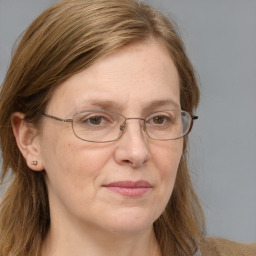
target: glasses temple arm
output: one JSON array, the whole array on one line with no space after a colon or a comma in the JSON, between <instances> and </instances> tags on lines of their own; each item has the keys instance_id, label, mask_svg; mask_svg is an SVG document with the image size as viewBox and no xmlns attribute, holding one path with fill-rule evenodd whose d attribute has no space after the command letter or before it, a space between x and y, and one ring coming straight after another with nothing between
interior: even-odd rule
<instances>
[{"instance_id":1,"label":"glasses temple arm","mask_svg":"<svg viewBox=\"0 0 256 256\"><path fill-rule=\"evenodd\" d=\"M43 113L41 114L44 116L58 121L65 122L73 122L73 120L71 119L64 119L60 118L50 115Z\"/></svg>"}]
</instances>

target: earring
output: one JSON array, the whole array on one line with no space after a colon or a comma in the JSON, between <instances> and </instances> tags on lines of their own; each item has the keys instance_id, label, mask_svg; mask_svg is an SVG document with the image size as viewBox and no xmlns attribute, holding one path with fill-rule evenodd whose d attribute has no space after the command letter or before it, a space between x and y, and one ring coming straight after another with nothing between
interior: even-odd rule
<instances>
[{"instance_id":1,"label":"earring","mask_svg":"<svg viewBox=\"0 0 256 256\"><path fill-rule=\"evenodd\" d=\"M37 165L37 161L32 161L31 164L32 165L36 166Z\"/></svg>"}]
</instances>

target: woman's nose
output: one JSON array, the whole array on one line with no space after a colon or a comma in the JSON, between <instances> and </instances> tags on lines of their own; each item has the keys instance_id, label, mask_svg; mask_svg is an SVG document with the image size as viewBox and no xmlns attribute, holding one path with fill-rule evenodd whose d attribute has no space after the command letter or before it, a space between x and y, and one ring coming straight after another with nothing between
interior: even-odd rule
<instances>
[{"instance_id":1,"label":"woman's nose","mask_svg":"<svg viewBox=\"0 0 256 256\"><path fill-rule=\"evenodd\" d=\"M126 125L123 136L117 141L117 147L115 151L115 161L122 165L127 165L136 168L143 166L148 161L150 157L150 153L148 147L148 140L143 131L142 123L138 120L129 120Z\"/></svg>"}]
</instances>

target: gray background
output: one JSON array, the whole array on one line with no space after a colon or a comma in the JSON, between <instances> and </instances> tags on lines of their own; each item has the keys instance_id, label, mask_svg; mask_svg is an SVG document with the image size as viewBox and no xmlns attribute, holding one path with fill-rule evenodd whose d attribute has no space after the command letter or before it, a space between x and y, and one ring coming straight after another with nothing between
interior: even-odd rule
<instances>
[{"instance_id":1,"label":"gray background","mask_svg":"<svg viewBox=\"0 0 256 256\"><path fill-rule=\"evenodd\" d=\"M190 165L194 175L194 183L202 201L207 220L207 231L208 235L220 236L235 240L248 242L256 239L256 121L256 68L256 0L154 0L148 1L177 22L182 36L187 47L188 53L199 75L201 91L201 101L198 111L199 119L196 123L191 135L190 151L191 157ZM50 4L57 1L51 0L0 0L0 83L2 82L10 61L12 47L16 39L27 26Z\"/></svg>"}]
</instances>

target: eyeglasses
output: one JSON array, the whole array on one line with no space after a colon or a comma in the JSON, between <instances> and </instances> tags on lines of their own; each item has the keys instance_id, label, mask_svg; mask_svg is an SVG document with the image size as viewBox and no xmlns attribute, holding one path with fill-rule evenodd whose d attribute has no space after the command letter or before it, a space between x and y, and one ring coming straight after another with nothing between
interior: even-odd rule
<instances>
[{"instance_id":1,"label":"eyeglasses","mask_svg":"<svg viewBox=\"0 0 256 256\"><path fill-rule=\"evenodd\" d=\"M43 116L62 122L68 122L72 123L72 128L75 136L82 140L90 142L101 143L111 142L120 139L126 128L127 121L134 119L140 121L142 130L146 133L149 138L162 141L175 140L181 138L189 133L193 125L193 120L198 119L198 116L191 116L188 112L181 110L172 110L151 112L144 117L140 117L128 118L118 113L104 110L88 110L75 113L71 119L64 119L43 113Z\"/></svg>"}]
</instances>

